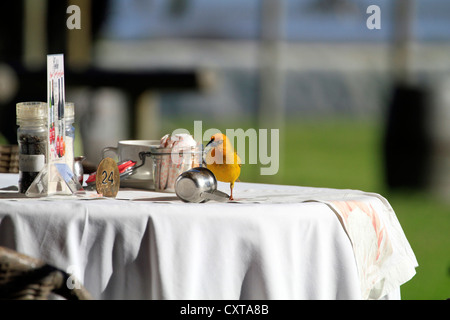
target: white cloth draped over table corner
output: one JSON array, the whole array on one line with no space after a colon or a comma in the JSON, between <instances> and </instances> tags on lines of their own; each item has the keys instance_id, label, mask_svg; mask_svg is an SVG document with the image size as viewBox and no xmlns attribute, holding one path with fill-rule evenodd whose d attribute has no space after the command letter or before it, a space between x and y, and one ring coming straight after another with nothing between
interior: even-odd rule
<instances>
[{"instance_id":1,"label":"white cloth draped over table corner","mask_svg":"<svg viewBox=\"0 0 450 320\"><path fill-rule=\"evenodd\" d=\"M381 299L392 293L396 295L396 290L415 275L418 263L412 249L390 204L385 198L378 194L354 190L341 190L325 188L307 188L301 187L305 192L289 192L285 186L278 186L279 191L270 190L266 192L247 190L247 197L240 202L258 202L262 203L277 202L320 202L328 205L337 216L352 244L361 284L361 294L363 299Z\"/></svg>"},{"instance_id":2,"label":"white cloth draped over table corner","mask_svg":"<svg viewBox=\"0 0 450 320\"><path fill-rule=\"evenodd\" d=\"M415 274L415 269L418 265L416 258L388 201L380 201L379 197L372 194L364 194L372 198L362 200L326 201L339 216L344 228L351 239L359 272L363 299L379 299L388 294L404 283L410 280Z\"/></svg>"}]
</instances>

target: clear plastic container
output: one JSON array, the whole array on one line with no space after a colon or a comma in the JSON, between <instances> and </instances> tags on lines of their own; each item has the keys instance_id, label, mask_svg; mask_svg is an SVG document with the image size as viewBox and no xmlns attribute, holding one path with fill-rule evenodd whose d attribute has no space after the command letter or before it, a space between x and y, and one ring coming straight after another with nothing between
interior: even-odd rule
<instances>
[{"instance_id":1,"label":"clear plastic container","mask_svg":"<svg viewBox=\"0 0 450 320\"><path fill-rule=\"evenodd\" d=\"M44 102L22 102L16 104L16 120L19 127L17 131L17 135L19 150L19 180L18 184L20 193L25 193L36 177L47 162L47 104Z\"/></svg>"},{"instance_id":2,"label":"clear plastic container","mask_svg":"<svg viewBox=\"0 0 450 320\"><path fill-rule=\"evenodd\" d=\"M153 176L155 188L155 191L160 192L175 192L175 183L178 176L182 173L194 167L202 166L203 152L201 144L200 146L187 148L176 149L168 148L152 147L150 152L153 160Z\"/></svg>"}]
</instances>

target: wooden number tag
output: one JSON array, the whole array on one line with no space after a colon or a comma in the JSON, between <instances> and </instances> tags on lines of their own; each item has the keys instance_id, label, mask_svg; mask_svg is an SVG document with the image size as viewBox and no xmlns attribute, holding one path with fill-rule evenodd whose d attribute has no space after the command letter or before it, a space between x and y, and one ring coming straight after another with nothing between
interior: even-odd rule
<instances>
[{"instance_id":1,"label":"wooden number tag","mask_svg":"<svg viewBox=\"0 0 450 320\"><path fill-rule=\"evenodd\" d=\"M97 169L96 176L96 189L98 194L101 194L106 197L116 197L120 186L120 177L118 167L116 162L111 158L104 158L100 163Z\"/></svg>"}]
</instances>

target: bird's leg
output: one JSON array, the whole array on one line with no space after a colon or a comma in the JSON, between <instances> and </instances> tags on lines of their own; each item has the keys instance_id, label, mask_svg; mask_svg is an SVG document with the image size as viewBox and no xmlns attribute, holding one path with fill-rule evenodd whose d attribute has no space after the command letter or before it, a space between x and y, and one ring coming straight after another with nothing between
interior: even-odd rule
<instances>
[{"instance_id":1,"label":"bird's leg","mask_svg":"<svg viewBox=\"0 0 450 320\"><path fill-rule=\"evenodd\" d=\"M230 188L231 192L229 200L234 200L233 196L233 192L234 182L231 182L230 184Z\"/></svg>"}]
</instances>

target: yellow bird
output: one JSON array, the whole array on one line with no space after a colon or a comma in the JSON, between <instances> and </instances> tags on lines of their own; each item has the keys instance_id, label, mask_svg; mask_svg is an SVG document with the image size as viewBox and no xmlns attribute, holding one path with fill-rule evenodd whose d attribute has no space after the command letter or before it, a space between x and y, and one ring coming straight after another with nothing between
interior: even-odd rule
<instances>
[{"instance_id":1,"label":"yellow bird","mask_svg":"<svg viewBox=\"0 0 450 320\"><path fill-rule=\"evenodd\" d=\"M241 160L226 135L221 133L217 133L212 136L206 147L211 147L211 150L207 154L206 160L207 168L213 172L217 180L223 182L229 182L231 192L229 200L233 200L233 189L235 181L239 178L241 170Z\"/></svg>"}]
</instances>

